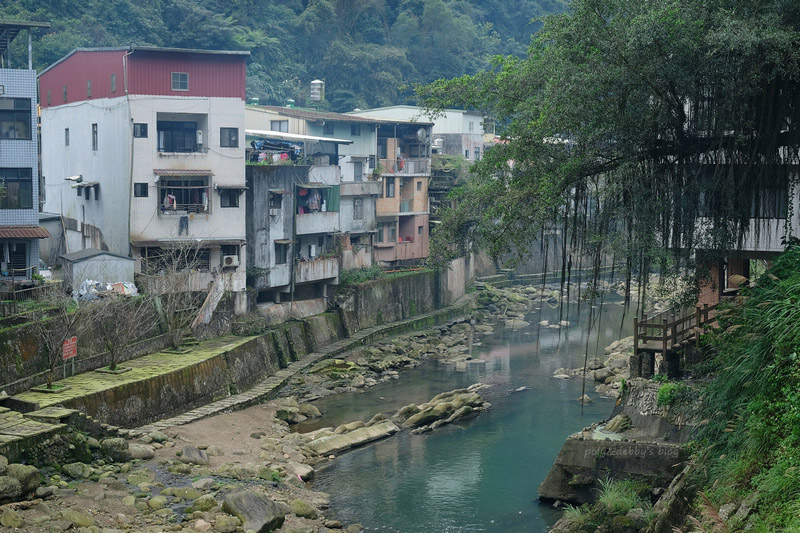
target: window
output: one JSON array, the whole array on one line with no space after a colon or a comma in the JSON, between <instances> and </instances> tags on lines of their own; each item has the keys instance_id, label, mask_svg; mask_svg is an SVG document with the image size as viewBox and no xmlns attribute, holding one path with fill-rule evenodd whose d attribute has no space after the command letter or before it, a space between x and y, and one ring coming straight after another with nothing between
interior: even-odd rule
<instances>
[{"instance_id":1,"label":"window","mask_svg":"<svg viewBox=\"0 0 800 533\"><path fill-rule=\"evenodd\" d=\"M148 123L134 123L133 130L133 136L136 138L148 138Z\"/></svg>"},{"instance_id":2,"label":"window","mask_svg":"<svg viewBox=\"0 0 800 533\"><path fill-rule=\"evenodd\" d=\"M473 131L474 131L474 123L473 121L469 121L468 128L470 132Z\"/></svg>"},{"instance_id":3,"label":"window","mask_svg":"<svg viewBox=\"0 0 800 533\"><path fill-rule=\"evenodd\" d=\"M284 243L275 243L275 264L287 264L287 258L288 244Z\"/></svg>"},{"instance_id":4,"label":"window","mask_svg":"<svg viewBox=\"0 0 800 533\"><path fill-rule=\"evenodd\" d=\"M420 235L420 237L423 233L423 226L418 226L418 235Z\"/></svg>"},{"instance_id":5,"label":"window","mask_svg":"<svg viewBox=\"0 0 800 533\"><path fill-rule=\"evenodd\" d=\"M9 139L31 139L31 100L24 98L0 98L0 138Z\"/></svg>"},{"instance_id":6,"label":"window","mask_svg":"<svg viewBox=\"0 0 800 533\"><path fill-rule=\"evenodd\" d=\"M480 160L481 151L479 147L475 147L477 148L474 148L474 158L476 161Z\"/></svg>"},{"instance_id":7,"label":"window","mask_svg":"<svg viewBox=\"0 0 800 533\"><path fill-rule=\"evenodd\" d=\"M46 97L47 105L50 106L52 104L51 91L52 90L48 89L47 94L47 99Z\"/></svg>"},{"instance_id":8,"label":"window","mask_svg":"<svg viewBox=\"0 0 800 533\"><path fill-rule=\"evenodd\" d=\"M421 180L417 180L416 183L416 190L421 191L422 189L422 182Z\"/></svg>"},{"instance_id":9,"label":"window","mask_svg":"<svg viewBox=\"0 0 800 533\"><path fill-rule=\"evenodd\" d=\"M397 240L397 230L395 225L391 223L390 228L390 242L396 242Z\"/></svg>"},{"instance_id":10,"label":"window","mask_svg":"<svg viewBox=\"0 0 800 533\"><path fill-rule=\"evenodd\" d=\"M98 126L95 122L93 125L92 123L92 150L97 152L98 148Z\"/></svg>"},{"instance_id":11,"label":"window","mask_svg":"<svg viewBox=\"0 0 800 533\"><path fill-rule=\"evenodd\" d=\"M223 261L222 265L224 268L225 264L224 258L227 256L232 256L239 257L239 246L235 245L220 245L220 253L222 257Z\"/></svg>"},{"instance_id":12,"label":"window","mask_svg":"<svg viewBox=\"0 0 800 533\"><path fill-rule=\"evenodd\" d=\"M326 122L323 126L323 134L326 135L333 135L334 133L334 124L330 122Z\"/></svg>"},{"instance_id":13,"label":"window","mask_svg":"<svg viewBox=\"0 0 800 533\"><path fill-rule=\"evenodd\" d=\"M176 72L171 72L171 89L174 91L188 91L188 73Z\"/></svg>"},{"instance_id":14,"label":"window","mask_svg":"<svg viewBox=\"0 0 800 533\"><path fill-rule=\"evenodd\" d=\"M363 181L363 162L359 161L353 161L354 171L354 181L359 182Z\"/></svg>"},{"instance_id":15,"label":"window","mask_svg":"<svg viewBox=\"0 0 800 533\"><path fill-rule=\"evenodd\" d=\"M197 148L197 123L186 121L157 121L158 139L158 152L194 152Z\"/></svg>"},{"instance_id":16,"label":"window","mask_svg":"<svg viewBox=\"0 0 800 533\"><path fill-rule=\"evenodd\" d=\"M361 129L360 124L351 124L351 135L354 136L360 136L360 133Z\"/></svg>"},{"instance_id":17,"label":"window","mask_svg":"<svg viewBox=\"0 0 800 533\"><path fill-rule=\"evenodd\" d=\"M384 242L384 224L379 224L378 228L377 237L377 242Z\"/></svg>"},{"instance_id":18,"label":"window","mask_svg":"<svg viewBox=\"0 0 800 533\"><path fill-rule=\"evenodd\" d=\"M210 180L208 176L200 176L189 179L174 178L169 176L161 176L159 182L159 203L162 213L174 213L179 211L190 213L209 212L208 189Z\"/></svg>"},{"instance_id":19,"label":"window","mask_svg":"<svg viewBox=\"0 0 800 533\"><path fill-rule=\"evenodd\" d=\"M87 80L87 98L91 98L92 94L92 84L91 80Z\"/></svg>"},{"instance_id":20,"label":"window","mask_svg":"<svg viewBox=\"0 0 800 533\"><path fill-rule=\"evenodd\" d=\"M0 209L32 209L33 205L32 168L0 168Z\"/></svg>"},{"instance_id":21,"label":"window","mask_svg":"<svg viewBox=\"0 0 800 533\"><path fill-rule=\"evenodd\" d=\"M117 74L114 73L110 74L110 90L112 93L116 92L116 75Z\"/></svg>"},{"instance_id":22,"label":"window","mask_svg":"<svg viewBox=\"0 0 800 533\"><path fill-rule=\"evenodd\" d=\"M85 199L88 200L90 199L91 187L83 187L83 191Z\"/></svg>"},{"instance_id":23,"label":"window","mask_svg":"<svg viewBox=\"0 0 800 533\"><path fill-rule=\"evenodd\" d=\"M238 148L239 145L238 140L238 128L220 128L220 147L231 147Z\"/></svg>"},{"instance_id":24,"label":"window","mask_svg":"<svg viewBox=\"0 0 800 533\"><path fill-rule=\"evenodd\" d=\"M363 213L363 199L359 198L355 198L353 201L353 220L361 220L364 218Z\"/></svg>"},{"instance_id":25,"label":"window","mask_svg":"<svg viewBox=\"0 0 800 533\"><path fill-rule=\"evenodd\" d=\"M464 156L467 159L469 159L470 153L468 149L465 149Z\"/></svg>"},{"instance_id":26,"label":"window","mask_svg":"<svg viewBox=\"0 0 800 533\"><path fill-rule=\"evenodd\" d=\"M230 207L239 207L239 197L241 190L237 189L219 189L220 197L220 201L221 207L225 208Z\"/></svg>"},{"instance_id":27,"label":"window","mask_svg":"<svg viewBox=\"0 0 800 533\"><path fill-rule=\"evenodd\" d=\"M134 197L148 197L148 183L144 182L138 182L134 184Z\"/></svg>"},{"instance_id":28,"label":"window","mask_svg":"<svg viewBox=\"0 0 800 533\"><path fill-rule=\"evenodd\" d=\"M69 146L70 143L69 128L65 128L64 131L64 144L65 146Z\"/></svg>"},{"instance_id":29,"label":"window","mask_svg":"<svg viewBox=\"0 0 800 533\"><path fill-rule=\"evenodd\" d=\"M282 206L282 194L275 192L270 192L269 199L269 208L275 208L280 209Z\"/></svg>"},{"instance_id":30,"label":"window","mask_svg":"<svg viewBox=\"0 0 800 533\"><path fill-rule=\"evenodd\" d=\"M385 179L386 183L385 188L385 197L390 198L395 197L395 177L386 177Z\"/></svg>"},{"instance_id":31,"label":"window","mask_svg":"<svg viewBox=\"0 0 800 533\"><path fill-rule=\"evenodd\" d=\"M270 130L275 131L288 133L288 120L271 120L270 123Z\"/></svg>"},{"instance_id":32,"label":"window","mask_svg":"<svg viewBox=\"0 0 800 533\"><path fill-rule=\"evenodd\" d=\"M67 94L67 87L68 86L64 85L62 91L63 102L67 102L68 97Z\"/></svg>"}]
</instances>

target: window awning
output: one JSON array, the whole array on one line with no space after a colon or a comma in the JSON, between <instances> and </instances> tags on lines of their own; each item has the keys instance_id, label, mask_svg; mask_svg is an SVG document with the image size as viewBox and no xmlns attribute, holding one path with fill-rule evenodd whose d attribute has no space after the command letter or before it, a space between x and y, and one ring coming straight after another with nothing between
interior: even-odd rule
<instances>
[{"instance_id":1,"label":"window awning","mask_svg":"<svg viewBox=\"0 0 800 533\"><path fill-rule=\"evenodd\" d=\"M330 142L338 144L353 144L353 140L340 139L329 137L323 137L290 133L284 132L264 130L252 130L246 129L245 132L247 136L270 138L298 142L312 141L323 142Z\"/></svg>"},{"instance_id":2,"label":"window awning","mask_svg":"<svg viewBox=\"0 0 800 533\"><path fill-rule=\"evenodd\" d=\"M247 186L243 185L229 185L215 184L213 189L220 190L247 190L248 188Z\"/></svg>"},{"instance_id":3,"label":"window awning","mask_svg":"<svg viewBox=\"0 0 800 533\"><path fill-rule=\"evenodd\" d=\"M282 195L287 194L291 194L291 191L279 189L269 189L269 192L273 194L280 194Z\"/></svg>"},{"instance_id":4,"label":"window awning","mask_svg":"<svg viewBox=\"0 0 800 533\"><path fill-rule=\"evenodd\" d=\"M99 186L99 182L95 181L92 181L88 182L83 182L72 185L73 190L74 189L81 189L89 187Z\"/></svg>"},{"instance_id":5,"label":"window awning","mask_svg":"<svg viewBox=\"0 0 800 533\"><path fill-rule=\"evenodd\" d=\"M279 244L292 244L297 242L289 239L276 239L275 238L274 243Z\"/></svg>"},{"instance_id":6,"label":"window awning","mask_svg":"<svg viewBox=\"0 0 800 533\"><path fill-rule=\"evenodd\" d=\"M131 244L137 247L145 247L176 246L186 246L190 245L194 246L198 249L221 245L242 245L246 244L246 239L217 239L211 238L199 239L172 239L168 238L163 240L131 240Z\"/></svg>"},{"instance_id":7,"label":"window awning","mask_svg":"<svg viewBox=\"0 0 800 533\"><path fill-rule=\"evenodd\" d=\"M154 169L152 173L162 176L210 176L214 173L209 169Z\"/></svg>"},{"instance_id":8,"label":"window awning","mask_svg":"<svg viewBox=\"0 0 800 533\"><path fill-rule=\"evenodd\" d=\"M37 226L0 226L0 239L40 239L49 238L50 234L45 228Z\"/></svg>"},{"instance_id":9,"label":"window awning","mask_svg":"<svg viewBox=\"0 0 800 533\"><path fill-rule=\"evenodd\" d=\"M333 185L332 185L313 183L315 184L296 184L296 187L300 188L311 189L318 189L329 188L337 186L339 184Z\"/></svg>"}]
</instances>

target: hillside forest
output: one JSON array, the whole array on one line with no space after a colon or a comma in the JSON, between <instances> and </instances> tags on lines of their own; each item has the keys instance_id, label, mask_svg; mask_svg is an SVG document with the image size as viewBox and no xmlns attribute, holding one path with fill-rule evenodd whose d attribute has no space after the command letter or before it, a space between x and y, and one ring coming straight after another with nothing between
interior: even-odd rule
<instances>
[{"instance_id":1,"label":"hillside forest","mask_svg":"<svg viewBox=\"0 0 800 533\"><path fill-rule=\"evenodd\" d=\"M34 68L41 70L76 48L140 45L189 48L247 50L251 52L247 75L247 98L259 98L263 104L281 105L291 98L299 105L307 103L309 82L317 78L326 81L326 108L338 112L412 102L412 86L480 71L488 67L493 55L524 55L543 15L565 10L562 0L133 0L72 2L67 0L1 0L3 19L50 22L51 29L34 31ZM15 52L21 56L26 43L18 38Z\"/></svg>"}]
</instances>

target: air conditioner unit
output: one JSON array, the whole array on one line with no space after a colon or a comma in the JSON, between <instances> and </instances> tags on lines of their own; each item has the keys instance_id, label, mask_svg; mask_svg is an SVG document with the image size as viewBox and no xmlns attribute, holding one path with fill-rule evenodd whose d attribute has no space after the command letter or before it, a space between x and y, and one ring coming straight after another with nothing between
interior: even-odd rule
<instances>
[{"instance_id":1,"label":"air conditioner unit","mask_svg":"<svg viewBox=\"0 0 800 533\"><path fill-rule=\"evenodd\" d=\"M203 131L201 130L196 130L196 144L201 145L203 144Z\"/></svg>"},{"instance_id":2,"label":"air conditioner unit","mask_svg":"<svg viewBox=\"0 0 800 533\"><path fill-rule=\"evenodd\" d=\"M280 213L280 208L269 208L269 216L278 216Z\"/></svg>"},{"instance_id":3,"label":"air conditioner unit","mask_svg":"<svg viewBox=\"0 0 800 533\"><path fill-rule=\"evenodd\" d=\"M239 266L239 257L235 255L225 255L227 256L223 256L223 267L235 267Z\"/></svg>"}]
</instances>

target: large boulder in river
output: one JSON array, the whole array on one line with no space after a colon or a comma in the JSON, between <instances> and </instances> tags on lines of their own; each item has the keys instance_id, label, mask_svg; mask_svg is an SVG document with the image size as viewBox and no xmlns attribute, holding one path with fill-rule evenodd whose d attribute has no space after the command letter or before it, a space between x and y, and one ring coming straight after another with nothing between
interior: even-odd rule
<instances>
[{"instance_id":1,"label":"large boulder in river","mask_svg":"<svg viewBox=\"0 0 800 533\"><path fill-rule=\"evenodd\" d=\"M199 449L193 446L185 445L181 451L180 461L185 464L205 465L209 465L209 461L208 456L205 451Z\"/></svg>"},{"instance_id":2,"label":"large boulder in river","mask_svg":"<svg viewBox=\"0 0 800 533\"><path fill-rule=\"evenodd\" d=\"M41 476L39 470L35 467L27 465L17 464L11 464L7 467L5 475L16 479L20 484L23 496L36 490L41 483Z\"/></svg>"},{"instance_id":3,"label":"large boulder in river","mask_svg":"<svg viewBox=\"0 0 800 533\"><path fill-rule=\"evenodd\" d=\"M19 498L22 493L22 486L18 480L10 476L0 476L0 504L9 501L13 501Z\"/></svg>"},{"instance_id":4,"label":"large boulder in river","mask_svg":"<svg viewBox=\"0 0 800 533\"><path fill-rule=\"evenodd\" d=\"M396 425L390 421L385 421L369 427L362 427L348 433L322 436L311 441L306 445L308 449L316 455L324 455L333 454L383 438L395 433L399 430Z\"/></svg>"},{"instance_id":5,"label":"large boulder in river","mask_svg":"<svg viewBox=\"0 0 800 533\"><path fill-rule=\"evenodd\" d=\"M246 490L229 493L223 501L223 511L240 519L245 531L252 530L258 533L266 533L275 530L283 526L288 509L285 505L272 501L266 495Z\"/></svg>"},{"instance_id":6,"label":"large boulder in river","mask_svg":"<svg viewBox=\"0 0 800 533\"><path fill-rule=\"evenodd\" d=\"M123 438L110 438L102 441L101 446L102 452L116 462L127 462L130 458L130 454L128 441Z\"/></svg>"}]
</instances>

